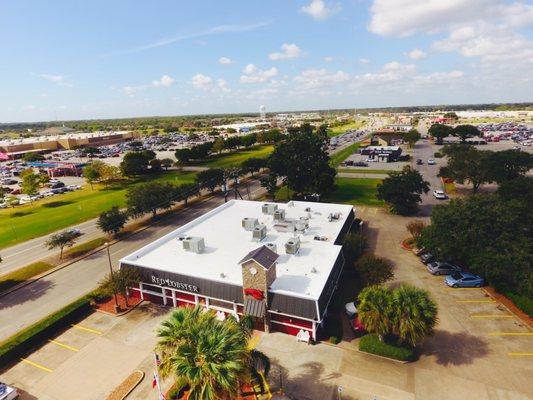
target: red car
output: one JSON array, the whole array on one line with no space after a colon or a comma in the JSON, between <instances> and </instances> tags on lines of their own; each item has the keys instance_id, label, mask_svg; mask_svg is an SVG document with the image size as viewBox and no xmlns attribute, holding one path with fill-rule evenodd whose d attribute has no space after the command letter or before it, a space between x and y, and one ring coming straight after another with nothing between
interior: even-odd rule
<instances>
[{"instance_id":1,"label":"red car","mask_svg":"<svg viewBox=\"0 0 533 400\"><path fill-rule=\"evenodd\" d=\"M359 321L359 317L357 316L352 320L350 321L350 325L352 329L355 333L361 333L365 331L365 328L363 324Z\"/></svg>"}]
</instances>

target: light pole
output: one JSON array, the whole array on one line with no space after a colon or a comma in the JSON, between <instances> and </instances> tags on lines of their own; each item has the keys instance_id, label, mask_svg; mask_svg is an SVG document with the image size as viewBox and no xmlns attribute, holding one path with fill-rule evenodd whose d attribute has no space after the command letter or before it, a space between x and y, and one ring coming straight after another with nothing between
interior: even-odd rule
<instances>
[{"instance_id":1,"label":"light pole","mask_svg":"<svg viewBox=\"0 0 533 400\"><path fill-rule=\"evenodd\" d=\"M113 272L111 259L110 255L109 244L107 241L105 244L107 251L109 270L110 268L110 275L112 283L112 287L113 291L115 305L114 308L116 313L118 314L120 310L119 304L118 303L116 290L114 274Z\"/></svg>"}]
</instances>

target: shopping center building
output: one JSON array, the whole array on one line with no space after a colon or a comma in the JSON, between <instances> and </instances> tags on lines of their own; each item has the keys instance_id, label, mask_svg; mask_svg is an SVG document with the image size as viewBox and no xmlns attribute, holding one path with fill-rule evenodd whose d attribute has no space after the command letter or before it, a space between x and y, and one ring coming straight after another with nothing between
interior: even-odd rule
<instances>
[{"instance_id":1,"label":"shopping center building","mask_svg":"<svg viewBox=\"0 0 533 400\"><path fill-rule=\"evenodd\" d=\"M353 207L348 205L294 201L284 204L237 200L231 200L120 260L120 267L138 269L142 281L130 291L133 296L168 306L200 305L217 311L222 318L229 314L236 316L247 314L253 317L257 328L267 331L280 331L295 335L302 330L308 331L315 340L322 325L337 285L344 263L341 243L352 224L355 215Z\"/></svg>"}]
</instances>

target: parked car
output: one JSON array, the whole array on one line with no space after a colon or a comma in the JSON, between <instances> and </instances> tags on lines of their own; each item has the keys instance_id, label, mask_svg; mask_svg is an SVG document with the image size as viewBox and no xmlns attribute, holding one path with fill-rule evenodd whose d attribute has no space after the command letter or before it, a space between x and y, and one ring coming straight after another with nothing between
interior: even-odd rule
<instances>
[{"instance_id":1,"label":"parked car","mask_svg":"<svg viewBox=\"0 0 533 400\"><path fill-rule=\"evenodd\" d=\"M425 252L426 254L426 250L422 247L421 248L413 247L412 249L413 253L417 256L422 256Z\"/></svg>"},{"instance_id":2,"label":"parked car","mask_svg":"<svg viewBox=\"0 0 533 400\"><path fill-rule=\"evenodd\" d=\"M441 262L435 261L437 262L431 262L427 264L427 268L430 273L434 275L448 275L452 274L456 272L461 272L461 268L453 264L446 262Z\"/></svg>"},{"instance_id":3,"label":"parked car","mask_svg":"<svg viewBox=\"0 0 533 400\"><path fill-rule=\"evenodd\" d=\"M364 162L357 162L353 164L355 165L353 166L364 167L368 167L368 164Z\"/></svg>"},{"instance_id":4,"label":"parked car","mask_svg":"<svg viewBox=\"0 0 533 400\"><path fill-rule=\"evenodd\" d=\"M61 188L65 186L65 184L63 182L59 181L58 182L52 183L50 187L53 189Z\"/></svg>"},{"instance_id":5,"label":"parked car","mask_svg":"<svg viewBox=\"0 0 533 400\"><path fill-rule=\"evenodd\" d=\"M424 162L420 159L417 159L416 161L416 165L422 165L423 163Z\"/></svg>"},{"instance_id":6,"label":"parked car","mask_svg":"<svg viewBox=\"0 0 533 400\"><path fill-rule=\"evenodd\" d=\"M19 396L17 389L14 388L9 386L2 382L0 382L0 400L14 400L18 398Z\"/></svg>"},{"instance_id":7,"label":"parked car","mask_svg":"<svg viewBox=\"0 0 533 400\"><path fill-rule=\"evenodd\" d=\"M350 302L345 304L345 312L349 319L353 319L357 314L357 310L356 303L354 300L354 302Z\"/></svg>"},{"instance_id":8,"label":"parked car","mask_svg":"<svg viewBox=\"0 0 533 400\"><path fill-rule=\"evenodd\" d=\"M482 277L470 273L464 272L457 272L447 276L446 275L445 282L448 286L455 288L466 287L481 287L486 283Z\"/></svg>"},{"instance_id":9,"label":"parked car","mask_svg":"<svg viewBox=\"0 0 533 400\"><path fill-rule=\"evenodd\" d=\"M443 190L434 190L433 193L433 195L436 199L443 200L447 199L447 195L445 194Z\"/></svg>"},{"instance_id":10,"label":"parked car","mask_svg":"<svg viewBox=\"0 0 533 400\"><path fill-rule=\"evenodd\" d=\"M436 261L434 255L430 253L426 253L420 256L420 261L421 259L422 263L427 264L431 262Z\"/></svg>"},{"instance_id":11,"label":"parked car","mask_svg":"<svg viewBox=\"0 0 533 400\"><path fill-rule=\"evenodd\" d=\"M0 183L4 185L13 185L18 183L18 181L14 179L10 178L4 178L6 179L2 179Z\"/></svg>"},{"instance_id":12,"label":"parked car","mask_svg":"<svg viewBox=\"0 0 533 400\"><path fill-rule=\"evenodd\" d=\"M360 321L358 316L356 315L350 322L350 326L354 333L361 333L365 331L365 327L364 326Z\"/></svg>"},{"instance_id":13,"label":"parked car","mask_svg":"<svg viewBox=\"0 0 533 400\"><path fill-rule=\"evenodd\" d=\"M65 231L71 234L81 235L82 234L80 229L76 228L70 228Z\"/></svg>"},{"instance_id":14,"label":"parked car","mask_svg":"<svg viewBox=\"0 0 533 400\"><path fill-rule=\"evenodd\" d=\"M434 159L429 159L427 163L429 164L427 165L435 165L436 163Z\"/></svg>"}]
</instances>

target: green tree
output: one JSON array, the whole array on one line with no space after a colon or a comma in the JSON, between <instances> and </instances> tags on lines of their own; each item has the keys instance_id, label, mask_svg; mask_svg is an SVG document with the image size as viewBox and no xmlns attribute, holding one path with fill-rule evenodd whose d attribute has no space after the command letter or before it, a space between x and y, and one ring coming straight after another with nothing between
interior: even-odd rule
<instances>
[{"instance_id":1,"label":"green tree","mask_svg":"<svg viewBox=\"0 0 533 400\"><path fill-rule=\"evenodd\" d=\"M99 283L99 289L106 295L110 296L116 293L121 294L124 298L126 307L129 307L128 298L128 289L139 282L142 279L137 269L126 267L122 267L117 271L113 271L113 274L107 274Z\"/></svg>"},{"instance_id":2,"label":"green tree","mask_svg":"<svg viewBox=\"0 0 533 400\"><path fill-rule=\"evenodd\" d=\"M362 256L367 249L368 245L366 238L362 234L351 232L346 234L343 242L343 254L347 265L355 262Z\"/></svg>"},{"instance_id":3,"label":"green tree","mask_svg":"<svg viewBox=\"0 0 533 400\"><path fill-rule=\"evenodd\" d=\"M224 139L220 138L217 138L213 143L212 152L214 153L218 153L220 154L225 148L225 146Z\"/></svg>"},{"instance_id":4,"label":"green tree","mask_svg":"<svg viewBox=\"0 0 533 400\"><path fill-rule=\"evenodd\" d=\"M421 234L422 230L426 227L426 223L424 221L420 220L414 220L409 222L406 226L407 230L411 234L412 238L416 240Z\"/></svg>"},{"instance_id":5,"label":"green tree","mask_svg":"<svg viewBox=\"0 0 533 400\"><path fill-rule=\"evenodd\" d=\"M97 224L98 228L107 234L113 234L115 235L122 230L127 220L127 213L120 211L118 207L112 207L111 209L105 212L101 213L98 219Z\"/></svg>"},{"instance_id":6,"label":"green tree","mask_svg":"<svg viewBox=\"0 0 533 400\"><path fill-rule=\"evenodd\" d=\"M200 187L210 190L213 194L216 187L224 183L224 170L217 168L210 168L212 169L205 170L198 173L195 180Z\"/></svg>"},{"instance_id":7,"label":"green tree","mask_svg":"<svg viewBox=\"0 0 533 400\"><path fill-rule=\"evenodd\" d=\"M200 196L200 189L198 184L194 183L185 183L176 187L175 192L175 197L176 201L184 201L185 206L188 206L188 201L191 197Z\"/></svg>"},{"instance_id":8,"label":"green tree","mask_svg":"<svg viewBox=\"0 0 533 400\"><path fill-rule=\"evenodd\" d=\"M152 182L136 185L130 188L126 194L126 202L129 216L137 217L147 213L152 213L152 217L156 217L157 210L170 208L175 200L175 188L170 184L164 184L156 182Z\"/></svg>"},{"instance_id":9,"label":"green tree","mask_svg":"<svg viewBox=\"0 0 533 400\"><path fill-rule=\"evenodd\" d=\"M140 152L129 152L125 154L123 160L120 164L121 173L125 176L129 176L131 177L140 175L145 174L148 170L148 166L150 162L154 157L151 157L156 154L148 150Z\"/></svg>"},{"instance_id":10,"label":"green tree","mask_svg":"<svg viewBox=\"0 0 533 400\"><path fill-rule=\"evenodd\" d=\"M172 159L168 158L165 158L161 160L161 166L166 170L168 170L168 168L172 167L172 166L174 163Z\"/></svg>"},{"instance_id":11,"label":"green tree","mask_svg":"<svg viewBox=\"0 0 533 400\"><path fill-rule=\"evenodd\" d=\"M252 157L245 160L241 163L241 168L244 173L250 173L253 178L254 174L254 173L259 172L261 169L266 167L267 163L266 159Z\"/></svg>"},{"instance_id":12,"label":"green tree","mask_svg":"<svg viewBox=\"0 0 533 400\"><path fill-rule=\"evenodd\" d=\"M416 211L418 207L418 203L422 202L421 194L429 192L429 183L425 181L418 171L407 166L401 171L396 171L390 172L388 177L381 182L377 187L377 198L384 201L389 204L391 210L401 215L408 215Z\"/></svg>"},{"instance_id":13,"label":"green tree","mask_svg":"<svg viewBox=\"0 0 533 400\"><path fill-rule=\"evenodd\" d=\"M40 175L33 173L33 169L27 169L21 173L22 180L21 185L21 192L29 196L32 203L31 197L37 195L39 191L40 183Z\"/></svg>"},{"instance_id":14,"label":"green tree","mask_svg":"<svg viewBox=\"0 0 533 400\"><path fill-rule=\"evenodd\" d=\"M262 187L266 189L267 193L271 199L274 199L277 191L278 189L277 183L278 179L277 175L271 172L267 175L268 176L260 178L260 183Z\"/></svg>"},{"instance_id":15,"label":"green tree","mask_svg":"<svg viewBox=\"0 0 533 400\"><path fill-rule=\"evenodd\" d=\"M442 152L448 156L448 162L446 166L440 168L439 176L453 179L461 184L467 181L471 183L473 188L473 193L476 194L482 184L491 182L493 174L492 171L492 164L491 160L493 155L492 151L481 151L472 146L459 145L445 146Z\"/></svg>"},{"instance_id":16,"label":"green tree","mask_svg":"<svg viewBox=\"0 0 533 400\"><path fill-rule=\"evenodd\" d=\"M472 125L457 125L453 130L453 135L458 137L460 138L462 143L466 142L467 138L474 137L478 136L477 137L481 136L481 134L477 127L476 127Z\"/></svg>"},{"instance_id":17,"label":"green tree","mask_svg":"<svg viewBox=\"0 0 533 400\"><path fill-rule=\"evenodd\" d=\"M391 333L391 319L392 295L388 289L380 286L370 286L363 289L358 296L359 303L358 308L358 315L360 321L368 332L377 334L381 342L384 341L384 337Z\"/></svg>"},{"instance_id":18,"label":"green tree","mask_svg":"<svg viewBox=\"0 0 533 400\"><path fill-rule=\"evenodd\" d=\"M97 182L101 177L101 172L97 165L93 163L86 165L83 169L83 170L82 174L86 181L90 184L92 190L93 188L93 184Z\"/></svg>"},{"instance_id":19,"label":"green tree","mask_svg":"<svg viewBox=\"0 0 533 400\"><path fill-rule=\"evenodd\" d=\"M192 154L191 149L186 148L182 148L175 151L175 156L179 163L185 164L189 163L192 157Z\"/></svg>"},{"instance_id":20,"label":"green tree","mask_svg":"<svg viewBox=\"0 0 533 400\"><path fill-rule=\"evenodd\" d=\"M449 136L453 135L453 128L447 125L439 124L433 124L429 129L428 131L429 135L433 137L436 141L436 144L440 144L439 145L443 143L443 139Z\"/></svg>"},{"instance_id":21,"label":"green tree","mask_svg":"<svg viewBox=\"0 0 533 400\"><path fill-rule=\"evenodd\" d=\"M428 291L409 285L403 285L393 290L392 295L392 308L393 312L391 314L392 332L398 336L400 341L413 347L433 332L433 329L437 322L437 306L431 297Z\"/></svg>"},{"instance_id":22,"label":"green tree","mask_svg":"<svg viewBox=\"0 0 533 400\"><path fill-rule=\"evenodd\" d=\"M60 259L62 259L63 251L65 247L72 247L74 244L77 238L81 235L78 231L74 230L67 230L53 235L47 240L45 244L48 248L50 250L57 248L61 249L60 250Z\"/></svg>"},{"instance_id":23,"label":"green tree","mask_svg":"<svg viewBox=\"0 0 533 400\"><path fill-rule=\"evenodd\" d=\"M271 171L279 177L283 177L289 189L298 194L324 194L334 189L334 179L337 171L329 165L330 158L327 152L328 142L327 131L324 125L315 131L309 124L305 124L300 127L291 129L285 141L276 145L268 164Z\"/></svg>"},{"instance_id":24,"label":"green tree","mask_svg":"<svg viewBox=\"0 0 533 400\"><path fill-rule=\"evenodd\" d=\"M533 168L533 155L525 151L507 150L505 151L497 151L491 154L489 162L490 164L490 172L492 180L500 184L525 175L529 170Z\"/></svg>"},{"instance_id":25,"label":"green tree","mask_svg":"<svg viewBox=\"0 0 533 400\"><path fill-rule=\"evenodd\" d=\"M359 279L363 284L365 286L379 285L389 280L394 276L393 269L393 265L390 260L370 254L364 254L354 263L355 270Z\"/></svg>"},{"instance_id":26,"label":"green tree","mask_svg":"<svg viewBox=\"0 0 533 400\"><path fill-rule=\"evenodd\" d=\"M405 133L404 132L403 138L409 145L411 149L419 139L420 141L420 133L415 129L411 129L411 130Z\"/></svg>"},{"instance_id":27,"label":"green tree","mask_svg":"<svg viewBox=\"0 0 533 400\"><path fill-rule=\"evenodd\" d=\"M459 119L458 115L454 112L446 112L443 116L443 117L448 119L452 119L456 121Z\"/></svg>"},{"instance_id":28,"label":"green tree","mask_svg":"<svg viewBox=\"0 0 533 400\"><path fill-rule=\"evenodd\" d=\"M150 168L150 172L153 173L160 173L162 170L162 164L161 160L155 158L149 161Z\"/></svg>"},{"instance_id":29,"label":"green tree","mask_svg":"<svg viewBox=\"0 0 533 400\"><path fill-rule=\"evenodd\" d=\"M27 162L32 162L41 161L45 159L45 158L42 154L36 153L25 153L23 156L23 160Z\"/></svg>"}]
</instances>

